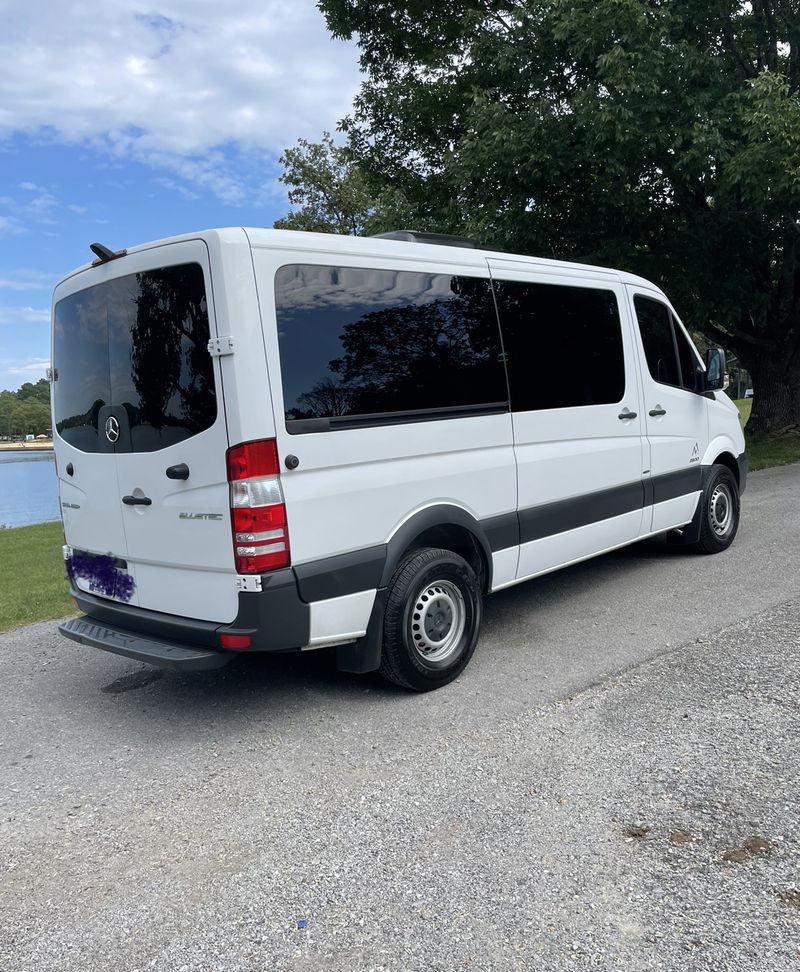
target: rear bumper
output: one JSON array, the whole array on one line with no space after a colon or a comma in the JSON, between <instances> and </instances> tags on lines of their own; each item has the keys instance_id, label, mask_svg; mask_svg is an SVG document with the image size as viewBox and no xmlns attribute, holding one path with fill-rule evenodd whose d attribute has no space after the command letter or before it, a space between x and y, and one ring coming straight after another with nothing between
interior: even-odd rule
<instances>
[{"instance_id":1,"label":"rear bumper","mask_svg":"<svg viewBox=\"0 0 800 972\"><path fill-rule=\"evenodd\" d=\"M300 649L308 644L310 636L310 607L300 597L294 571L289 569L262 576L261 592L240 592L238 616L229 624L201 621L135 607L92 595L73 588L69 592L86 616L64 623L59 629L63 635L73 640L162 667L183 670L199 670L220 667L237 655L250 651L280 652ZM220 647L220 638L222 634L245 635L251 637L251 648L229 652Z\"/></svg>"}]
</instances>

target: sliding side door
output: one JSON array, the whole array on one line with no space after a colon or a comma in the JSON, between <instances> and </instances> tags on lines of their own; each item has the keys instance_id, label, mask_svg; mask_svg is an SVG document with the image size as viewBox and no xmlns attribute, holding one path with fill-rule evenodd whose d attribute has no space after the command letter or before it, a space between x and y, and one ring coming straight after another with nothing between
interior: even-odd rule
<instances>
[{"instance_id":1,"label":"sliding side door","mask_svg":"<svg viewBox=\"0 0 800 972\"><path fill-rule=\"evenodd\" d=\"M513 270L508 261L491 261L491 266L508 368L515 449L518 467L518 503L521 539L517 576L521 579L542 573L635 540L641 533L644 501L640 391L630 318L621 286L613 273L576 276Z\"/></svg>"}]
</instances>

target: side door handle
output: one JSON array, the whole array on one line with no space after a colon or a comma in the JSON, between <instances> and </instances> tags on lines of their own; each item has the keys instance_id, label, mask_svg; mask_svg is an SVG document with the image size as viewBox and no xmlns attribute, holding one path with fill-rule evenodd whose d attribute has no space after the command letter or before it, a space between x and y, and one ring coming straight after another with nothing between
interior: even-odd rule
<instances>
[{"instance_id":1,"label":"side door handle","mask_svg":"<svg viewBox=\"0 0 800 972\"><path fill-rule=\"evenodd\" d=\"M617 417L621 420L629 420L637 418L637 413L630 410L626 407Z\"/></svg>"},{"instance_id":2,"label":"side door handle","mask_svg":"<svg viewBox=\"0 0 800 972\"><path fill-rule=\"evenodd\" d=\"M122 499L123 504L131 506L139 505L148 506L152 505L152 501L151 498L145 496L141 497L136 497L132 495L124 495Z\"/></svg>"},{"instance_id":3,"label":"side door handle","mask_svg":"<svg viewBox=\"0 0 800 972\"><path fill-rule=\"evenodd\" d=\"M648 414L652 417L659 417L667 414L666 410L661 407L661 406L657 404L655 408L650 410Z\"/></svg>"}]
</instances>

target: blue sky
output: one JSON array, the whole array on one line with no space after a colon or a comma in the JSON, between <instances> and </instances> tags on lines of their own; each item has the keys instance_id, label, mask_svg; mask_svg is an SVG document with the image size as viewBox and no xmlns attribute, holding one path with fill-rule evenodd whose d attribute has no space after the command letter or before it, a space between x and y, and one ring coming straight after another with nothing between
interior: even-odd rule
<instances>
[{"instance_id":1,"label":"blue sky","mask_svg":"<svg viewBox=\"0 0 800 972\"><path fill-rule=\"evenodd\" d=\"M215 226L268 225L289 210L283 186L278 183L280 153L301 137L316 139L348 112L359 83L356 47L332 40L312 0L240 0L230 7L208 0L174 0L155 4L126 0L109 5L43 0L34 6L0 1L0 252L0 391L43 376L48 363L50 298L54 281L91 257L87 245L96 240L116 249L178 233Z\"/></svg>"}]
</instances>

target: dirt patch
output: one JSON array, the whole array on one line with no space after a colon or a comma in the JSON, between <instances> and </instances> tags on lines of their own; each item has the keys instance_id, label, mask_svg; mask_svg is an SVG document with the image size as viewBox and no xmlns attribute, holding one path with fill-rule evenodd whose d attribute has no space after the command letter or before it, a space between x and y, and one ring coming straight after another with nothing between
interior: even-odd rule
<instances>
[{"instance_id":1,"label":"dirt patch","mask_svg":"<svg viewBox=\"0 0 800 972\"><path fill-rule=\"evenodd\" d=\"M794 888L790 888L778 892L777 895L778 899L785 904L800 909L800 889Z\"/></svg>"},{"instance_id":2,"label":"dirt patch","mask_svg":"<svg viewBox=\"0 0 800 972\"><path fill-rule=\"evenodd\" d=\"M756 857L762 856L766 856L770 853L773 846L772 842L760 836L753 835L747 838L740 847L729 848L723 852L722 859L727 862L734 863L744 863Z\"/></svg>"}]
</instances>

